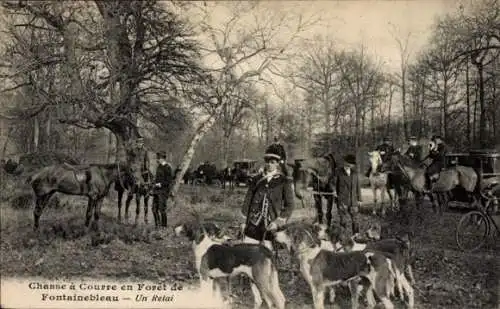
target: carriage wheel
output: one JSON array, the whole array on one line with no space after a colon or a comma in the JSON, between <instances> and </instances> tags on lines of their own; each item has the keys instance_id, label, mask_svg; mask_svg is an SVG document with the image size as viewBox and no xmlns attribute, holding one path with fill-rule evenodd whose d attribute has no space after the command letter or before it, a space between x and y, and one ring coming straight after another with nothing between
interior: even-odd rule
<instances>
[{"instance_id":1,"label":"carriage wheel","mask_svg":"<svg viewBox=\"0 0 500 309\"><path fill-rule=\"evenodd\" d=\"M481 212L476 210L473 210L463 215L459 222L457 226L456 233L456 240L457 244L461 250L471 252L475 251L482 247L485 243L489 234L490 227L490 223L488 217Z\"/></svg>"}]
</instances>

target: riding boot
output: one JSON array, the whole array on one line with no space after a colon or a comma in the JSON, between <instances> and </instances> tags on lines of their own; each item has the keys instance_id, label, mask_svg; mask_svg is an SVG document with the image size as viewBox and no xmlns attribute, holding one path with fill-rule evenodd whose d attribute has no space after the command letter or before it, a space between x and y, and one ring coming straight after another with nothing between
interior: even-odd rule
<instances>
[{"instance_id":1,"label":"riding boot","mask_svg":"<svg viewBox=\"0 0 500 309\"><path fill-rule=\"evenodd\" d=\"M359 226L357 222L356 222L354 218L352 218L352 233L354 234L359 233Z\"/></svg>"},{"instance_id":2,"label":"riding boot","mask_svg":"<svg viewBox=\"0 0 500 309\"><path fill-rule=\"evenodd\" d=\"M430 175L425 175L425 186L424 191L426 192L430 192L431 188L431 180Z\"/></svg>"},{"instance_id":3,"label":"riding boot","mask_svg":"<svg viewBox=\"0 0 500 309\"><path fill-rule=\"evenodd\" d=\"M330 227L332 223L332 213L327 213L326 216L327 223L327 227Z\"/></svg>"},{"instance_id":4,"label":"riding boot","mask_svg":"<svg viewBox=\"0 0 500 309\"><path fill-rule=\"evenodd\" d=\"M370 166L367 171L365 175L367 177L369 177L370 174L372 169L371 166Z\"/></svg>"},{"instance_id":5,"label":"riding boot","mask_svg":"<svg viewBox=\"0 0 500 309\"><path fill-rule=\"evenodd\" d=\"M161 226L163 227L167 227L167 215L165 211L162 211L161 214Z\"/></svg>"}]
</instances>

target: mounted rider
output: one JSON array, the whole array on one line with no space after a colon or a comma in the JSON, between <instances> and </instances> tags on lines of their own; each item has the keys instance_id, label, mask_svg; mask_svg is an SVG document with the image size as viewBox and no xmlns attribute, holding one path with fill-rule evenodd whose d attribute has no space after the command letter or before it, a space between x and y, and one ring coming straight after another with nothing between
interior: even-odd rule
<instances>
[{"instance_id":1,"label":"mounted rider","mask_svg":"<svg viewBox=\"0 0 500 309\"><path fill-rule=\"evenodd\" d=\"M418 144L418 140L415 136L411 136L408 141L409 145L408 149L405 153L405 155L411 158L415 161L420 162L422 154L422 146Z\"/></svg>"},{"instance_id":2,"label":"mounted rider","mask_svg":"<svg viewBox=\"0 0 500 309\"><path fill-rule=\"evenodd\" d=\"M446 155L448 151L448 148L444 142L441 136L435 134L431 139L431 146L428 156L424 159L431 158L433 162L427 167L426 172L426 187L429 191L431 187L431 181L438 178L440 171L445 167L446 159Z\"/></svg>"},{"instance_id":3,"label":"mounted rider","mask_svg":"<svg viewBox=\"0 0 500 309\"><path fill-rule=\"evenodd\" d=\"M382 143L376 147L376 151L380 153L382 160L384 163L388 160L390 155L395 151L392 143L392 139L389 137L385 137ZM372 167L370 166L366 174L365 173L366 177L370 177L369 176L372 171Z\"/></svg>"}]
</instances>

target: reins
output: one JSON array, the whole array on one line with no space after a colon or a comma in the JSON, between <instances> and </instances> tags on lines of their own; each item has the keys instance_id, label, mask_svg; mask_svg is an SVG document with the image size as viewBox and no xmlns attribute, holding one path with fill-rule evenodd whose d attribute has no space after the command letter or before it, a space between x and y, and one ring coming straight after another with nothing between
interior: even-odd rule
<instances>
[{"instance_id":1,"label":"reins","mask_svg":"<svg viewBox=\"0 0 500 309\"><path fill-rule=\"evenodd\" d=\"M120 168L120 164L121 163L117 162L118 179L119 182L121 187L124 189L125 189L125 186L122 178L122 174Z\"/></svg>"}]
</instances>

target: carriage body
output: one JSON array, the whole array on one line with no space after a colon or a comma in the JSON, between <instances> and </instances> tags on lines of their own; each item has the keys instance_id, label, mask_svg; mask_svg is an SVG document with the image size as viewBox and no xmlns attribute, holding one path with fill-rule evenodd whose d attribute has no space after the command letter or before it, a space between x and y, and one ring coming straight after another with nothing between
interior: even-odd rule
<instances>
[{"instance_id":1,"label":"carriage body","mask_svg":"<svg viewBox=\"0 0 500 309\"><path fill-rule=\"evenodd\" d=\"M491 196L494 200L495 196L493 190L497 191L498 186L500 186L500 152L498 151L486 149L475 149L470 151L467 153L450 153L446 155L446 169L458 165L471 167L475 170L478 176L478 184L480 187L483 202L486 202L484 197ZM452 189L451 198L448 204L451 207L463 207L470 208L471 202L465 190L466 189L459 187ZM497 200L500 196L496 196Z\"/></svg>"},{"instance_id":2,"label":"carriage body","mask_svg":"<svg viewBox=\"0 0 500 309\"><path fill-rule=\"evenodd\" d=\"M203 163L198 166L198 168L193 172L192 179L192 183L195 184L205 184L210 185L218 181L218 172L216 166L212 164L208 163Z\"/></svg>"},{"instance_id":3,"label":"carriage body","mask_svg":"<svg viewBox=\"0 0 500 309\"><path fill-rule=\"evenodd\" d=\"M244 159L240 159L242 160L237 160L233 161L233 169L234 177L236 185L238 185L241 183L248 184L248 183L251 179L252 175L256 172L255 170L257 165L257 161L256 160Z\"/></svg>"}]
</instances>

